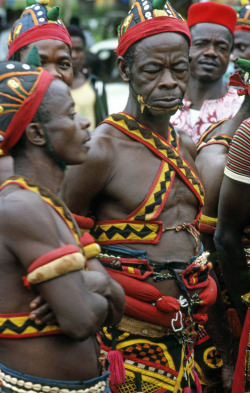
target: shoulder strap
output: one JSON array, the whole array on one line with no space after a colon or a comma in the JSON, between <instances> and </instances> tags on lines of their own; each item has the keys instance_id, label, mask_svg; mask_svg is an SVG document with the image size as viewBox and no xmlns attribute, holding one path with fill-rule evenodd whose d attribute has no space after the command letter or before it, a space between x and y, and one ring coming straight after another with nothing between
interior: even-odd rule
<instances>
[{"instance_id":1,"label":"shoulder strap","mask_svg":"<svg viewBox=\"0 0 250 393\"><path fill-rule=\"evenodd\" d=\"M152 151L160 158L170 164L182 179L193 192L196 196L199 202L200 207L203 206L204 200L204 190L198 177L192 168L179 153L179 152L159 135L141 124L127 114L123 113L117 113L119 114L114 114L105 119L105 122L110 124L132 138L143 144Z\"/></svg>"},{"instance_id":2,"label":"shoulder strap","mask_svg":"<svg viewBox=\"0 0 250 393\"><path fill-rule=\"evenodd\" d=\"M22 188L27 189L36 193L41 196L44 202L50 205L60 216L66 224L71 232L77 243L81 248L80 237L78 232L78 228L70 212L62 200L55 195L51 191L37 183L34 182L29 179L23 177L17 176L13 176L6 181L0 186L0 191L5 187L10 184L16 184Z\"/></svg>"}]
</instances>

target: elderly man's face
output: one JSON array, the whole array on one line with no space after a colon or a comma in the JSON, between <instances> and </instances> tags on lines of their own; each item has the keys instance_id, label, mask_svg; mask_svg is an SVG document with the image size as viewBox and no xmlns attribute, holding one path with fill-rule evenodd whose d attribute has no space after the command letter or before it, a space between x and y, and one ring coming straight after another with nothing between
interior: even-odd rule
<instances>
[{"instance_id":1,"label":"elderly man's face","mask_svg":"<svg viewBox=\"0 0 250 393\"><path fill-rule=\"evenodd\" d=\"M210 82L215 81L221 78L225 72L227 68L233 43L233 39L232 35L228 29L221 25L210 23L199 23L191 27L192 44L190 50L191 61L190 66L190 73L194 79L204 82Z\"/></svg>"},{"instance_id":2,"label":"elderly man's face","mask_svg":"<svg viewBox=\"0 0 250 393\"><path fill-rule=\"evenodd\" d=\"M185 93L187 86L189 74L189 52L187 40L180 34L171 32L167 32L148 37L138 42L135 49L133 65L131 70L130 81L136 93L142 96L144 101L149 105L158 109L158 111L150 110L159 114L167 111L170 115L174 114L181 103Z\"/></svg>"}]
</instances>

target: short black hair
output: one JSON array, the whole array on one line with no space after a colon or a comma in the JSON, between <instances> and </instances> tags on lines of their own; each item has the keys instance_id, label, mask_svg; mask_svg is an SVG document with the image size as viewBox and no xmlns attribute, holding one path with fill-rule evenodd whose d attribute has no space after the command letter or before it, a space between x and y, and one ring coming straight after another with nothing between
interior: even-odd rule
<instances>
[{"instance_id":1,"label":"short black hair","mask_svg":"<svg viewBox=\"0 0 250 393\"><path fill-rule=\"evenodd\" d=\"M82 41L84 45L84 48L86 45L86 40L84 35L80 27L79 27L75 25L67 25L66 27L71 37L79 37Z\"/></svg>"}]
</instances>

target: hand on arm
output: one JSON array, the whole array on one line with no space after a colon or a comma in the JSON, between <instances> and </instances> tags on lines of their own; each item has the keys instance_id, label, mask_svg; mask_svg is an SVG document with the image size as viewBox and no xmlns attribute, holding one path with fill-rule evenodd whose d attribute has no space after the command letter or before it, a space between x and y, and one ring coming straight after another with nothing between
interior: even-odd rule
<instances>
[{"instance_id":1,"label":"hand on arm","mask_svg":"<svg viewBox=\"0 0 250 393\"><path fill-rule=\"evenodd\" d=\"M41 201L40 197L29 192L22 191L21 196L22 200L18 199L19 203L15 204L15 200L11 203L8 210L13 216L6 214L5 220L11 222L8 227L10 230L8 231L9 235L6 239L6 244L13 254L17 256L18 261L28 270L29 266L40 257L66 245L71 244L75 246L75 241L71 233L67 228L60 229L65 225L53 210ZM89 336L94 334L107 318L109 305L107 299L100 293L89 290L86 284L86 277L82 274L82 270L76 270L40 283L35 286L38 291L48 304L53 311L54 315L64 333L78 340L84 340ZM108 281L104 275L104 279L100 285L106 287Z\"/></svg>"}]
</instances>

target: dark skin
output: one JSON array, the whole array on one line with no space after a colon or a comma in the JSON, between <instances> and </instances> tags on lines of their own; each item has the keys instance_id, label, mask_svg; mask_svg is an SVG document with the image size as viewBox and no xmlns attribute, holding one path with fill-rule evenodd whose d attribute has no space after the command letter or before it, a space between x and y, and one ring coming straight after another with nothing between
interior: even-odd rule
<instances>
[{"instance_id":1,"label":"dark skin","mask_svg":"<svg viewBox=\"0 0 250 393\"><path fill-rule=\"evenodd\" d=\"M205 199L203 211L203 214L210 217L217 218L218 212L218 205L220 189L224 173L224 169L227 162L228 147L221 145L215 144L202 148L198 153L195 162L199 171L199 175L205 190ZM205 140L206 141L213 136L224 134L228 135L232 137L242 122L244 120L249 117L250 109L250 99L249 95L246 95L240 109L234 117L224 122L213 130ZM206 249L211 252L215 252L215 249L212 235L201 234L201 239Z\"/></svg>"},{"instance_id":2,"label":"dark skin","mask_svg":"<svg viewBox=\"0 0 250 393\"><path fill-rule=\"evenodd\" d=\"M1 275L0 296L2 307L2 313L13 313L28 312L30 303L34 297L40 294L50 306L64 334L18 340L1 339L0 353L1 361L9 367L22 372L40 377L65 380L87 380L100 375L100 365L98 361L99 347L94 334L103 323L116 324L120 320L124 305L124 294L120 286L111 279L96 259L89 261L89 271L78 270L34 286L29 292L23 285L21 277L26 274L27 269L33 261L42 255L67 244L77 245L76 241L66 225L52 207L44 203L37 194L21 189L15 185L9 185L0 192L0 204L1 220L0 224L1 238L0 246L1 252ZM87 150L86 143L89 139L88 127L90 122L74 114L74 105L68 88L63 82L53 81L50 87L52 98L47 101L47 110L53 106L53 117L45 123L53 147L57 156L64 160L71 166L85 161ZM15 173L25 176L39 183L56 194L60 187L64 174L61 168L43 148L46 142L41 124L32 122L25 130L25 147L15 159Z\"/></svg>"},{"instance_id":3,"label":"dark skin","mask_svg":"<svg viewBox=\"0 0 250 393\"><path fill-rule=\"evenodd\" d=\"M85 83L86 79L85 75L82 71L83 67L84 49L84 43L82 39L80 37L76 36L72 36L71 38L72 44L72 50L71 57L72 55L73 74L73 78L71 86L72 90L80 87Z\"/></svg>"},{"instance_id":4,"label":"dark skin","mask_svg":"<svg viewBox=\"0 0 250 393\"><path fill-rule=\"evenodd\" d=\"M92 209L98 220L108 220L123 219L139 206L146 196L159 168L159 159L152 154L146 147L134 141L108 124L102 124L93 132L89 147L87 159L83 165L68 169L62 191L64 199L74 213L81 215L87 215ZM122 77L124 81L131 84L129 98L124 111L136 118L138 122L142 123L167 139L170 116L174 114L184 95L188 83L189 59L188 46L184 37L178 34L168 32L148 37L137 43L132 70L122 57L118 57L118 66ZM188 261L195 251L195 242L193 237L185 231L178 231L171 230L164 232L157 247L149 244L129 244L130 248L146 250L151 261L160 263L172 261ZM193 221L197 213L197 199L177 175L163 211L158 218L163 222L164 227L175 227L184 222L188 223ZM231 336L224 319L220 326L220 331L225 335L217 335L221 343L217 346L223 351L225 392L230 390L232 380L233 368L231 360L226 353L231 344ZM194 163L196 151L194 144L185 133L179 132L180 144L180 153L193 168L197 169ZM156 283L149 277L148 282L160 289L163 294L179 298L180 292L174 281L164 281ZM142 114L134 91L142 96L146 103L159 109L145 108Z\"/></svg>"},{"instance_id":5,"label":"dark skin","mask_svg":"<svg viewBox=\"0 0 250 393\"><path fill-rule=\"evenodd\" d=\"M221 25L210 23L198 23L190 28L192 39L192 44L190 50L191 61L190 66L190 76L187 90L185 96L188 100L192 102L191 108L193 109L200 110L204 101L207 100L219 98L225 95L226 91L226 87L223 81L223 76L227 68L233 43L233 39L232 35L228 29Z\"/></svg>"},{"instance_id":6,"label":"dark skin","mask_svg":"<svg viewBox=\"0 0 250 393\"><path fill-rule=\"evenodd\" d=\"M73 77L73 71L70 50L67 44L58 40L48 39L37 41L28 45L20 52L20 61L24 63L26 62L29 53L32 47L36 46L39 54L42 67L52 74L55 78L63 81L69 86ZM13 174L13 159L9 156L0 156L0 185L9 177Z\"/></svg>"},{"instance_id":7,"label":"dark skin","mask_svg":"<svg viewBox=\"0 0 250 393\"><path fill-rule=\"evenodd\" d=\"M225 175L222 183L219 202L218 222L214 239L216 247L218 251L220 264L225 282L232 298L243 325L247 308L242 302L241 296L249 292L250 272L247 263L242 243L242 237L244 228L249 224L250 217L249 198L249 184L239 182L230 178Z\"/></svg>"},{"instance_id":8,"label":"dark skin","mask_svg":"<svg viewBox=\"0 0 250 393\"><path fill-rule=\"evenodd\" d=\"M236 30L234 34L234 47L233 52L231 56L231 59L234 63L237 58L241 58L245 59L250 60L250 32L238 30ZM243 78L244 74L236 63L235 64L235 72L239 72L241 77Z\"/></svg>"}]
</instances>

